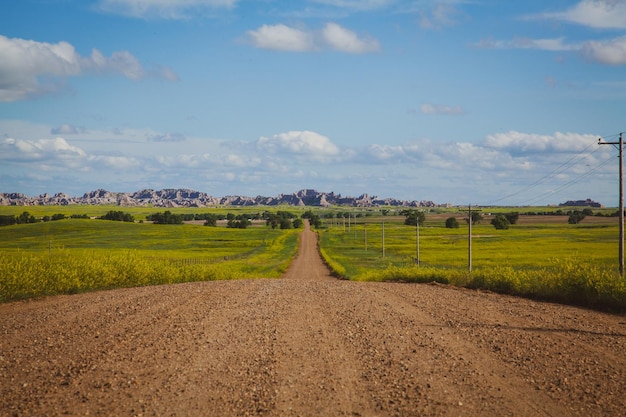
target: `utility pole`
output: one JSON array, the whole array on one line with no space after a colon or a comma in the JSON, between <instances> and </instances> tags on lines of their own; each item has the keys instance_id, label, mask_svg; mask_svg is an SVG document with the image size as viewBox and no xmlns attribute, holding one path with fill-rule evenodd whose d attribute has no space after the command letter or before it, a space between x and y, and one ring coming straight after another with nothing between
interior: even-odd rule
<instances>
[{"instance_id":1,"label":"utility pole","mask_svg":"<svg viewBox=\"0 0 626 417\"><path fill-rule=\"evenodd\" d=\"M366 225L365 221L363 225L364 227L364 243L365 251L367 251L367 232Z\"/></svg>"},{"instance_id":2,"label":"utility pole","mask_svg":"<svg viewBox=\"0 0 626 417\"><path fill-rule=\"evenodd\" d=\"M618 252L619 258L619 264L620 276L624 277L624 204L624 195L623 172L623 133L620 133L618 142L603 142L601 137L598 140L598 145L617 145L619 152L619 223L619 248Z\"/></svg>"},{"instance_id":3,"label":"utility pole","mask_svg":"<svg viewBox=\"0 0 626 417\"><path fill-rule=\"evenodd\" d=\"M471 205L472 204L468 205L468 272L470 272L471 274L472 268L472 214Z\"/></svg>"},{"instance_id":4,"label":"utility pole","mask_svg":"<svg viewBox=\"0 0 626 417\"><path fill-rule=\"evenodd\" d=\"M483 210L477 209L472 209L471 205L472 204L468 205L468 238L468 273L469 271L471 274L472 269L472 213L475 212L479 212Z\"/></svg>"},{"instance_id":5,"label":"utility pole","mask_svg":"<svg viewBox=\"0 0 626 417\"><path fill-rule=\"evenodd\" d=\"M420 262L419 245L419 217L416 222L416 262L419 267Z\"/></svg>"},{"instance_id":6,"label":"utility pole","mask_svg":"<svg viewBox=\"0 0 626 417\"><path fill-rule=\"evenodd\" d=\"M382 257L385 258L385 224L383 220L382 225Z\"/></svg>"}]
</instances>

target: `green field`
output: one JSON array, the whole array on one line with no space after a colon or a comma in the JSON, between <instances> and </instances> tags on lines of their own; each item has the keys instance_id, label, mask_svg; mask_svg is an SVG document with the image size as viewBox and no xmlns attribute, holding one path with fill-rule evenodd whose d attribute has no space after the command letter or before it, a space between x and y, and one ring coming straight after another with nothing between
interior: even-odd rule
<instances>
[{"instance_id":1,"label":"green field","mask_svg":"<svg viewBox=\"0 0 626 417\"><path fill-rule=\"evenodd\" d=\"M278 277L286 270L297 249L297 230L274 230L261 224L245 229L234 229L223 227L207 227L196 224L170 225L157 225L146 223L127 223L99 220L68 219L56 221L0 227L0 259L2 271L0 282L0 302L41 295L81 292L98 289L204 280L268 277Z\"/></svg>"},{"instance_id":2,"label":"green field","mask_svg":"<svg viewBox=\"0 0 626 417\"><path fill-rule=\"evenodd\" d=\"M335 224L322 232L320 245L325 259L338 275L355 280L392 280L412 282L439 282L584 305L599 308L626 310L626 288L624 279L618 274L618 219L614 217L588 217L581 224L571 225L567 223L567 216L522 216L517 224L506 230L496 230L489 222L489 216L472 228L472 253L470 274L468 225L458 213L459 229L449 229L444 226L449 213L428 217L425 225L419 228L404 225L401 217L368 218L351 223L350 227Z\"/></svg>"},{"instance_id":3,"label":"green field","mask_svg":"<svg viewBox=\"0 0 626 417\"><path fill-rule=\"evenodd\" d=\"M581 224L571 225L564 213L556 214L558 209L529 209L542 215L523 215L507 230L496 230L490 223L491 214L472 228L472 272L469 272L468 227L463 214L456 209L435 209L427 213L425 224L418 229L405 225L399 209L319 208L312 210L323 219L320 235L320 249L323 257L336 275L353 280L424 282L432 281L613 310L626 311L626 283L618 272L618 218L604 216L614 210L604 209L601 216L587 216ZM0 207L0 215L18 215L26 211L38 218L55 214L101 216L112 210L122 210L135 216L135 224L93 219L70 219L0 227L0 258L2 273L0 280L0 302L42 295L79 292L99 289L205 280L269 277L278 277L285 271L296 252L298 230L273 230L260 221L245 229L205 226L199 221L181 225L155 225L144 221L146 216L165 210L151 207L126 208L102 206L39 206L35 207ZM222 207L218 208L186 208L170 209L174 213L252 214L283 209L301 215L305 210L300 208ZM445 228L445 218L456 216L461 227L452 229Z\"/></svg>"}]
</instances>

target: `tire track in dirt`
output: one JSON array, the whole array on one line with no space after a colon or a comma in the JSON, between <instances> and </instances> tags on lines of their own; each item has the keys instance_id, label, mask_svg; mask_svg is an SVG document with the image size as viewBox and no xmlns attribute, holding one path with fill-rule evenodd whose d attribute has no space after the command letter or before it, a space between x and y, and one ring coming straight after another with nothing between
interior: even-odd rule
<instances>
[{"instance_id":1,"label":"tire track in dirt","mask_svg":"<svg viewBox=\"0 0 626 417\"><path fill-rule=\"evenodd\" d=\"M332 292L337 281L332 277L317 252L317 237L306 222L305 230L300 236L298 254L283 278L284 287L276 300L276 305L285 307L277 314L278 345L276 361L278 381L276 415L287 416L320 415L350 416L355 415L372 415L372 409L368 401L368 393L360 382L360 364L352 349L338 333L331 319L335 307L328 302L335 298Z\"/></svg>"},{"instance_id":2,"label":"tire track in dirt","mask_svg":"<svg viewBox=\"0 0 626 417\"><path fill-rule=\"evenodd\" d=\"M340 416L601 416L624 415L626 385L626 317L443 286L339 281L331 277L316 250L316 235L307 227L300 237L300 251L283 279L209 282L126 289L0 304L0 416L61 415L89 415Z\"/></svg>"}]
</instances>

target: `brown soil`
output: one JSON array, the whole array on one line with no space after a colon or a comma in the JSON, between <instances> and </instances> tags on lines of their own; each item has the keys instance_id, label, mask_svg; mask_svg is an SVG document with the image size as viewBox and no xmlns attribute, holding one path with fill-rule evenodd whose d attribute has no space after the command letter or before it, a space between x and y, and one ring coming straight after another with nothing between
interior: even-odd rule
<instances>
[{"instance_id":1,"label":"brown soil","mask_svg":"<svg viewBox=\"0 0 626 417\"><path fill-rule=\"evenodd\" d=\"M40 299L0 305L0 415L68 415L347 416L617 416L626 414L626 318L582 309L436 285L349 282L331 279L316 250L316 235L308 229L302 233L300 253L283 279L209 282L128 289Z\"/></svg>"}]
</instances>

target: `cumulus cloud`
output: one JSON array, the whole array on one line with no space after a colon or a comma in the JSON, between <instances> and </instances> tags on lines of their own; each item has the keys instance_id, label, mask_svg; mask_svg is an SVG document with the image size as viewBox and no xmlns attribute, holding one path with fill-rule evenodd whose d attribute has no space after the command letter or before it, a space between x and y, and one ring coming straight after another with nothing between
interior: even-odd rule
<instances>
[{"instance_id":1,"label":"cumulus cloud","mask_svg":"<svg viewBox=\"0 0 626 417\"><path fill-rule=\"evenodd\" d=\"M306 29L299 29L282 24L270 25L264 25L256 30L247 31L246 35L248 42L258 48L297 52L305 52L326 49L330 49L342 52L359 54L380 51L379 41L370 37L361 37L354 32L335 23L329 22L319 32Z\"/></svg>"},{"instance_id":2,"label":"cumulus cloud","mask_svg":"<svg viewBox=\"0 0 626 417\"><path fill-rule=\"evenodd\" d=\"M126 51L115 52L108 58L95 48L90 56L84 57L77 53L73 45L64 41L56 43L48 43L16 38L10 38L0 35L0 101L10 102L57 90L58 86L42 82L42 78L50 77L54 79L60 80L88 73L110 73L119 74L134 80L141 79L150 74L133 55ZM170 69L162 69L154 73L168 79L175 79L175 75Z\"/></svg>"},{"instance_id":3,"label":"cumulus cloud","mask_svg":"<svg viewBox=\"0 0 626 417\"><path fill-rule=\"evenodd\" d=\"M83 133L86 131L84 128L75 126L68 124L63 124L50 130L50 133L54 135L74 135L78 134Z\"/></svg>"},{"instance_id":4,"label":"cumulus cloud","mask_svg":"<svg viewBox=\"0 0 626 417\"><path fill-rule=\"evenodd\" d=\"M485 39L480 41L477 46L482 48L503 49L530 49L550 51L571 51L579 54L587 59L606 65L626 65L626 35L616 38L573 42L568 42L564 37L537 39L520 37L512 40L501 40ZM576 24L596 29L616 29L621 30L626 29L626 1L620 0L582 0L564 11L527 16L528 19L549 19Z\"/></svg>"},{"instance_id":5,"label":"cumulus cloud","mask_svg":"<svg viewBox=\"0 0 626 417\"><path fill-rule=\"evenodd\" d=\"M567 43L564 38L544 39L517 38L509 41L486 39L481 41L476 45L481 48L496 49L530 49L550 51L570 51L578 53L588 59L602 64L611 65L626 65L626 36L622 36L614 39L597 41L593 40L580 43Z\"/></svg>"},{"instance_id":6,"label":"cumulus cloud","mask_svg":"<svg viewBox=\"0 0 626 417\"><path fill-rule=\"evenodd\" d=\"M517 154L522 153L555 152L579 152L585 149L592 143L597 142L598 136L586 134L568 133L557 132L552 135L546 135L532 134L514 131L510 131L505 133L499 133L487 136L484 142L485 147Z\"/></svg>"},{"instance_id":7,"label":"cumulus cloud","mask_svg":"<svg viewBox=\"0 0 626 417\"><path fill-rule=\"evenodd\" d=\"M410 164L421 160L424 153L420 146L414 144L394 145L371 144L364 148L359 150L345 150L344 153L349 161L361 164L391 165L408 163Z\"/></svg>"},{"instance_id":8,"label":"cumulus cloud","mask_svg":"<svg viewBox=\"0 0 626 417\"><path fill-rule=\"evenodd\" d=\"M357 54L362 53L375 52L380 50L380 46L377 40L370 38L361 38L355 33L335 23L328 23L322 31L322 36L325 42L333 49L338 51Z\"/></svg>"},{"instance_id":9,"label":"cumulus cloud","mask_svg":"<svg viewBox=\"0 0 626 417\"><path fill-rule=\"evenodd\" d=\"M160 134L146 134L148 141L155 142L182 142L186 140L186 138L183 134L179 133L171 133Z\"/></svg>"},{"instance_id":10,"label":"cumulus cloud","mask_svg":"<svg viewBox=\"0 0 626 417\"><path fill-rule=\"evenodd\" d=\"M458 9L450 4L442 3L438 3L430 11L419 11L420 16L419 25L421 29L440 29L446 27L453 26L456 22L457 17L460 13Z\"/></svg>"},{"instance_id":11,"label":"cumulus cloud","mask_svg":"<svg viewBox=\"0 0 626 417\"><path fill-rule=\"evenodd\" d=\"M260 137L256 143L257 149L270 153L287 154L291 154L308 159L321 161L336 157L340 154L340 149L331 142L329 138L312 131L289 131L289 132L277 134L270 137Z\"/></svg>"},{"instance_id":12,"label":"cumulus cloud","mask_svg":"<svg viewBox=\"0 0 626 417\"><path fill-rule=\"evenodd\" d=\"M420 106L420 111L422 114L433 115L439 114L450 115L458 115L466 113L463 108L459 106L438 105L427 103L425 103Z\"/></svg>"},{"instance_id":13,"label":"cumulus cloud","mask_svg":"<svg viewBox=\"0 0 626 417\"><path fill-rule=\"evenodd\" d=\"M615 39L606 41L590 41L585 43L582 47L583 54L589 59L608 65L626 65L626 36Z\"/></svg>"},{"instance_id":14,"label":"cumulus cloud","mask_svg":"<svg viewBox=\"0 0 626 417\"><path fill-rule=\"evenodd\" d=\"M223 8L233 8L236 4L238 0L101 0L97 6L101 11L137 18L185 19L201 11Z\"/></svg>"},{"instance_id":15,"label":"cumulus cloud","mask_svg":"<svg viewBox=\"0 0 626 417\"><path fill-rule=\"evenodd\" d=\"M492 49L531 49L553 51L573 51L580 50L581 46L580 44L567 44L563 37L556 38L534 39L522 37L519 37L512 40L501 40L485 39L480 41L477 46L481 48Z\"/></svg>"},{"instance_id":16,"label":"cumulus cloud","mask_svg":"<svg viewBox=\"0 0 626 417\"><path fill-rule=\"evenodd\" d=\"M311 51L316 49L312 34L308 32L281 24L275 25L264 25L256 30L247 32L248 38L255 47L266 49L270 49L297 52Z\"/></svg>"},{"instance_id":17,"label":"cumulus cloud","mask_svg":"<svg viewBox=\"0 0 626 417\"><path fill-rule=\"evenodd\" d=\"M118 155L93 155L88 158L89 163L98 166L111 169L118 170L132 170L142 165L140 160L134 157Z\"/></svg>"},{"instance_id":18,"label":"cumulus cloud","mask_svg":"<svg viewBox=\"0 0 626 417\"><path fill-rule=\"evenodd\" d=\"M69 166L74 167L87 157L86 152L80 148L69 144L66 140L62 138L34 140L26 140L10 138L6 138L0 144L0 159L9 162L31 162L44 163L48 165Z\"/></svg>"},{"instance_id":19,"label":"cumulus cloud","mask_svg":"<svg viewBox=\"0 0 626 417\"><path fill-rule=\"evenodd\" d=\"M395 0L311 0L315 3L333 6L335 7L359 11L371 10L383 8L395 3Z\"/></svg>"},{"instance_id":20,"label":"cumulus cloud","mask_svg":"<svg viewBox=\"0 0 626 417\"><path fill-rule=\"evenodd\" d=\"M626 3L622 0L583 0L564 11L553 13L546 13L536 16L539 18L559 20L599 29L626 29Z\"/></svg>"}]
</instances>

